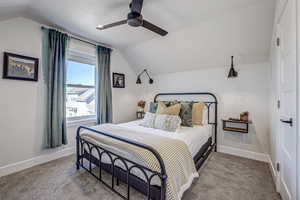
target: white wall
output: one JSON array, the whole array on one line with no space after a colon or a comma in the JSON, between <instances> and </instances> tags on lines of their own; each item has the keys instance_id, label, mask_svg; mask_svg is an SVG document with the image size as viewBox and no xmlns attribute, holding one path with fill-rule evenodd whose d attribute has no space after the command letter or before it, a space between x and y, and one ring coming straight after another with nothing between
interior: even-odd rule
<instances>
[{"instance_id":1,"label":"white wall","mask_svg":"<svg viewBox=\"0 0 300 200\"><path fill-rule=\"evenodd\" d=\"M31 82L12 80L7 80L0 78L0 171L2 166L34 158L43 155L47 155L61 151L67 148L73 148L75 141L75 134L76 126L68 127L68 138L69 144L63 147L52 150L42 150L43 138L43 95L44 89L41 63L42 36L40 24L24 18L17 18L5 21L0 21L0 76L2 77L3 52L5 51L28 56L35 57L40 59L39 74L39 82ZM121 122L134 119L136 106L137 96L136 92L135 77L134 73L130 67L124 60L118 51L114 50L112 54L112 65L111 63L112 72L122 72L126 74L126 89L113 89L113 94L114 122Z\"/></svg>"},{"instance_id":2,"label":"white wall","mask_svg":"<svg viewBox=\"0 0 300 200\"><path fill-rule=\"evenodd\" d=\"M123 57L118 51L113 51L112 55L111 68L111 72L124 73L125 75L125 89L119 88L113 88L112 94L113 98L113 123L119 123L124 122L136 119L137 102L138 102L140 95L140 90L136 84L136 80L137 76L136 74L128 64Z\"/></svg>"},{"instance_id":3,"label":"white wall","mask_svg":"<svg viewBox=\"0 0 300 200\"><path fill-rule=\"evenodd\" d=\"M154 84L150 86L147 83L147 91L143 98L148 100L153 98L156 93L163 92L211 92L217 95L219 103L219 145L229 146L245 150L262 153L269 153L269 128L268 124L269 110L269 99L270 63L261 63L259 64L237 66L239 73L239 77L235 79L227 79L228 69L222 68L194 71L181 72L165 74L154 76ZM251 125L249 134L245 134L225 132L224 133L221 127L222 125L220 119L231 117L239 117L239 114L244 111L249 111L251 120L253 120L253 124Z\"/></svg>"}]
</instances>

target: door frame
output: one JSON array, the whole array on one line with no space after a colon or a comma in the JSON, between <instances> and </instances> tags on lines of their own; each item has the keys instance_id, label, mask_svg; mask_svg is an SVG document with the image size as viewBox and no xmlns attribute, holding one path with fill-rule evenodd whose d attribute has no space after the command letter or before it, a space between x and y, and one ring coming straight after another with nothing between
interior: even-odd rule
<instances>
[{"instance_id":1,"label":"door frame","mask_svg":"<svg viewBox=\"0 0 300 200\"><path fill-rule=\"evenodd\" d=\"M276 141L276 157L275 155L276 160L275 167L274 165L276 172L276 180L275 184L276 190L279 194L281 190L281 177L280 170L279 172L276 165L281 163L280 140L280 104L281 100L280 95L280 75L281 77L280 66L281 61L280 52L280 46L276 45L276 51L275 49L276 59L276 80L277 84L276 97L277 101L279 101L279 108L277 103L276 120L275 126L276 125L275 131L276 129L276 137L275 135ZM281 37L280 28L277 20L275 26L276 32L275 36L275 41L279 38Z\"/></svg>"},{"instance_id":2,"label":"door frame","mask_svg":"<svg viewBox=\"0 0 300 200\"><path fill-rule=\"evenodd\" d=\"M300 133L299 135L300 129L299 130L300 118L299 116L300 112L300 108L299 104L300 100L299 94L300 96L300 79L299 81L300 75L300 30L300 4L299 0L296 0L296 56L297 72L297 76L296 80L297 84L297 102L296 106L297 110L297 125L296 123L297 128L296 129L298 134L297 145L297 170L296 175L297 179L296 191L296 198L299 199L300 199Z\"/></svg>"},{"instance_id":3,"label":"door frame","mask_svg":"<svg viewBox=\"0 0 300 200\"><path fill-rule=\"evenodd\" d=\"M300 29L300 0L295 0L296 6L296 116L295 123L297 135L296 148L296 199L300 199L300 135L299 131L300 131L299 127L300 121L300 105L299 107L300 101L300 79L299 81L300 75ZM279 120L280 116L280 112L277 113L278 122L276 124L275 122L277 131L276 138L276 161L282 164L282 155L280 151L281 140L280 139L280 122ZM283 13L286 8L286 4L292 0L287 0L285 5L284 5L280 14L279 18L274 21L276 21L275 26L276 34L276 38L281 36L279 22L281 19ZM277 80L279 84L278 97L280 101L280 85L279 81L280 81L279 77L281 76L280 63L281 57L276 61L277 69ZM277 172L276 182L275 184L277 192L281 192L281 171ZM280 47L276 47L276 54L280 56L278 53Z\"/></svg>"}]
</instances>

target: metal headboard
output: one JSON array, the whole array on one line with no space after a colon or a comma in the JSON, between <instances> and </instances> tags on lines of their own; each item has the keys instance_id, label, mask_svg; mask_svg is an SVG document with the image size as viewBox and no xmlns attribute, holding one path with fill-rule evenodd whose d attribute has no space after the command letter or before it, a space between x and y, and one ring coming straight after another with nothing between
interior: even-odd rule
<instances>
[{"instance_id":1,"label":"metal headboard","mask_svg":"<svg viewBox=\"0 0 300 200\"><path fill-rule=\"evenodd\" d=\"M158 97L165 96L201 96L212 97L213 101L204 101L205 105L206 106L208 110L207 114L208 120L208 124L210 124L214 126L214 133L215 151L217 151L217 133L218 111L218 102L216 97L214 94L207 92L203 92L197 93L192 92L190 93L160 93L154 96L154 102L157 102ZM212 109L211 105L214 105L214 120L211 122L210 116L211 110Z\"/></svg>"}]
</instances>

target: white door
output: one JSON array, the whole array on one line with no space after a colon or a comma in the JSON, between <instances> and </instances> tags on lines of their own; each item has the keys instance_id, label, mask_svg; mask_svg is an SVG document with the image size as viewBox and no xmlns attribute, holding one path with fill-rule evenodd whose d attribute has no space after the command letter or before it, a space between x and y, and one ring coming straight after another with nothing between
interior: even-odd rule
<instances>
[{"instance_id":1,"label":"white door","mask_svg":"<svg viewBox=\"0 0 300 200\"><path fill-rule=\"evenodd\" d=\"M280 156L279 161L280 159L280 191L281 195L284 200L296 200L296 184L297 178L296 174L297 154L297 118L296 120L297 112L297 84L296 80L297 76L296 71L297 64L296 37L296 0L288 0L281 16L279 20L278 27L279 32L278 33L280 40L279 50L280 52L279 56L280 64L280 99L281 103L280 112L279 148Z\"/></svg>"}]
</instances>

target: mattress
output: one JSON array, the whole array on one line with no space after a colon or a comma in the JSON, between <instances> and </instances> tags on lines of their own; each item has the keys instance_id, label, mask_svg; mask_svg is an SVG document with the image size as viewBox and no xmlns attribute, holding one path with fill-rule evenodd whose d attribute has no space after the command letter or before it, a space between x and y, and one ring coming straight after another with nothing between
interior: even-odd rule
<instances>
[{"instance_id":1,"label":"mattress","mask_svg":"<svg viewBox=\"0 0 300 200\"><path fill-rule=\"evenodd\" d=\"M139 125L141 122L141 120L135 120L137 121L133 121L126 123L119 124L119 126L121 126L125 128L143 132L151 134L154 134L159 135L165 137L182 140L187 145L189 150L193 157L198 153L201 148L207 141L212 135L212 125L208 125L199 126L199 125L192 127L185 127L181 126L176 132L170 132L158 129L144 127Z\"/></svg>"}]
</instances>

